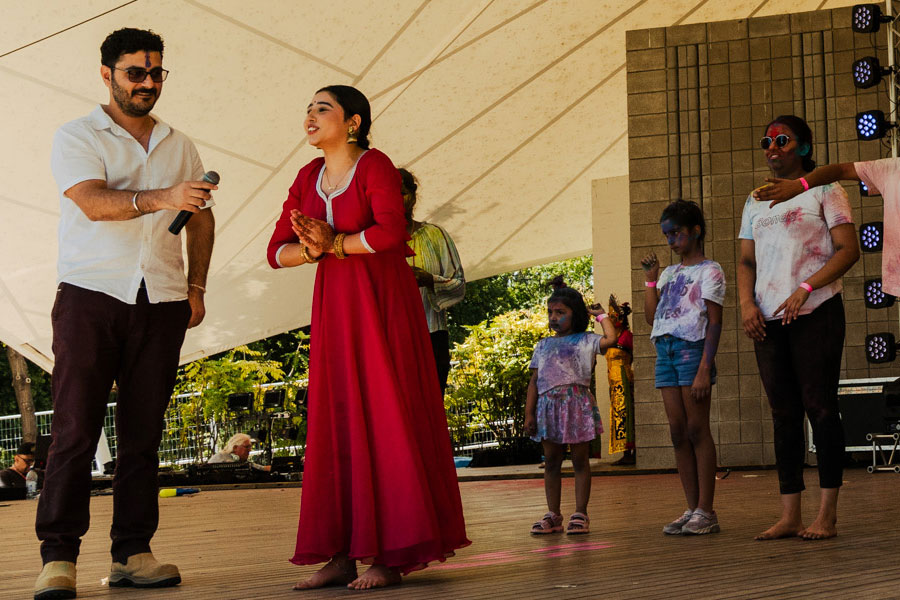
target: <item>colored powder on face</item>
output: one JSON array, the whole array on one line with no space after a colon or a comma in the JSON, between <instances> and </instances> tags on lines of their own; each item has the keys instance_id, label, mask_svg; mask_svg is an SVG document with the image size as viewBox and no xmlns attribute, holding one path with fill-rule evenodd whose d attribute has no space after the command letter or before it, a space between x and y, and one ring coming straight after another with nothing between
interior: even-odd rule
<instances>
[{"instance_id":1,"label":"colored powder on face","mask_svg":"<svg viewBox=\"0 0 900 600\"><path fill-rule=\"evenodd\" d=\"M779 123L775 123L770 126L767 130L766 135L773 138L773 139L779 135L783 134L786 135L792 139L796 139L792 131L783 124Z\"/></svg>"},{"instance_id":2,"label":"colored powder on face","mask_svg":"<svg viewBox=\"0 0 900 600\"><path fill-rule=\"evenodd\" d=\"M151 63L150 56L149 52L145 51L145 68L149 69L151 67Z\"/></svg>"}]
</instances>

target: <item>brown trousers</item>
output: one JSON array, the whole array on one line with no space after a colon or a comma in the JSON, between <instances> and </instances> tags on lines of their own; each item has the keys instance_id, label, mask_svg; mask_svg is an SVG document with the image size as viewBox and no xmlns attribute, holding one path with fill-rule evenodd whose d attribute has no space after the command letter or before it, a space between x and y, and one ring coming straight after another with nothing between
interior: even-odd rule
<instances>
[{"instance_id":1,"label":"brown trousers","mask_svg":"<svg viewBox=\"0 0 900 600\"><path fill-rule=\"evenodd\" d=\"M116 417L117 463L113 483L112 560L123 563L132 555L150 551L150 541L158 527L158 449L162 433L164 413L173 391L181 347L191 312L188 301L149 304L145 288L141 288L135 305L126 304L106 294L63 283L59 287L51 315L55 364L52 375L54 414L51 429L52 441L36 518L36 530L44 563L61 560L76 562L82 537L88 531L90 516L91 466L106 413L106 406L114 380L118 386Z\"/></svg>"}]
</instances>

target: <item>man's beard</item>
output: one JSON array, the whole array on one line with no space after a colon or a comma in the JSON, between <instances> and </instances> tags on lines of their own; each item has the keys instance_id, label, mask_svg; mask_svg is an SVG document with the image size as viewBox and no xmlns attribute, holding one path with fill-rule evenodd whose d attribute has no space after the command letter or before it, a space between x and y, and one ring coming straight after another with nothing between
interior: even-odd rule
<instances>
[{"instance_id":1,"label":"man's beard","mask_svg":"<svg viewBox=\"0 0 900 600\"><path fill-rule=\"evenodd\" d=\"M152 101L148 104L136 104L132 99L133 95L119 85L113 77L111 83L114 101L125 114L132 117L142 117L150 113L157 99L155 87L148 91L153 94ZM135 93L140 90L136 89Z\"/></svg>"}]
</instances>

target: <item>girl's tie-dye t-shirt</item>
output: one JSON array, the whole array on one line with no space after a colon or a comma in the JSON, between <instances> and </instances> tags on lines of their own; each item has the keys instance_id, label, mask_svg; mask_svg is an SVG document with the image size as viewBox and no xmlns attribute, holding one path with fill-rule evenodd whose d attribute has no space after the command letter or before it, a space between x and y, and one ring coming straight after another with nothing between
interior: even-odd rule
<instances>
[{"instance_id":1,"label":"girl's tie-dye t-shirt","mask_svg":"<svg viewBox=\"0 0 900 600\"><path fill-rule=\"evenodd\" d=\"M769 202L755 200L751 193L745 204L739 238L754 241L756 264L755 300L765 320L781 319L782 314L774 315L775 311L801 284L822 268L835 252L829 230L839 225L853 222L848 197L843 187L835 183L810 189L770 209ZM801 315L810 313L824 302L842 291L842 280L838 279L824 287L814 290L799 311Z\"/></svg>"},{"instance_id":2,"label":"girl's tie-dye t-shirt","mask_svg":"<svg viewBox=\"0 0 900 600\"><path fill-rule=\"evenodd\" d=\"M540 340L536 346L529 368L538 370L537 387L540 395L557 386L575 384L589 387L596 355L600 352L600 342L603 336L588 331L562 336L548 337Z\"/></svg>"},{"instance_id":3,"label":"girl's tie-dye t-shirt","mask_svg":"<svg viewBox=\"0 0 900 600\"><path fill-rule=\"evenodd\" d=\"M695 265L685 266L680 264L667 266L656 284L660 296L655 315L650 339L668 335L687 341L697 341L705 338L708 320L706 300L722 305L724 301L726 285L724 273L719 263L708 259Z\"/></svg>"}]
</instances>

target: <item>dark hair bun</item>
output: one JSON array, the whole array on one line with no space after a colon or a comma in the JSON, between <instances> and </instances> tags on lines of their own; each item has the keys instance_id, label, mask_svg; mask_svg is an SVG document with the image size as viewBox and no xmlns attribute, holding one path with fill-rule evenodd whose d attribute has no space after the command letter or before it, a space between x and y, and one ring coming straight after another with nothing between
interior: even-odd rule
<instances>
[{"instance_id":1,"label":"dark hair bun","mask_svg":"<svg viewBox=\"0 0 900 600\"><path fill-rule=\"evenodd\" d=\"M555 290L567 287L562 275L558 275L549 281L549 285Z\"/></svg>"}]
</instances>

